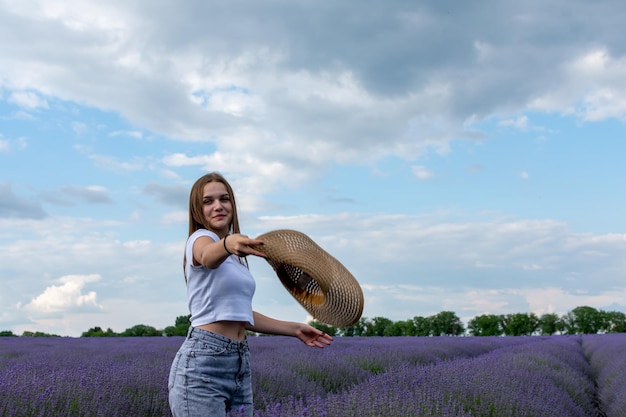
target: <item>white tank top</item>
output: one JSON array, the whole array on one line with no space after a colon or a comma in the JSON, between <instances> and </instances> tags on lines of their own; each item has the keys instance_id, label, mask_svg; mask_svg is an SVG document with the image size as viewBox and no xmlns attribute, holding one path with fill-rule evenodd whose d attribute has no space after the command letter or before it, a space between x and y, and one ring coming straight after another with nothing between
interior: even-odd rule
<instances>
[{"instance_id":1,"label":"white tank top","mask_svg":"<svg viewBox=\"0 0 626 417\"><path fill-rule=\"evenodd\" d=\"M239 262L237 256L231 254L216 270L193 265L193 246L197 238L203 236L208 236L216 242L220 240L217 234L205 229L199 229L188 238L186 246L186 261L185 270L187 281L188 304L191 315L191 325L195 327L201 325L223 320L234 321L242 321L254 325L252 310L252 300L255 290L255 281L247 267Z\"/></svg>"}]
</instances>

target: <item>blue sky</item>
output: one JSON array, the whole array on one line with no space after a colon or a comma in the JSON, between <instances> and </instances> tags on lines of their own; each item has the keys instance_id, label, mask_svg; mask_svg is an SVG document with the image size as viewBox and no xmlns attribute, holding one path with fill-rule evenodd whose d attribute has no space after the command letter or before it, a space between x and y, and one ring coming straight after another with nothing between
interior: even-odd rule
<instances>
[{"instance_id":1,"label":"blue sky","mask_svg":"<svg viewBox=\"0 0 626 417\"><path fill-rule=\"evenodd\" d=\"M232 182L238 199L243 232L252 236L283 227L304 231L349 268L363 287L366 303L364 315L399 320L451 310L466 321L480 314L567 312L581 304L611 311L626 311L626 228L625 169L626 61L622 30L626 9L620 2L484 2L472 4L383 1L328 3L306 2L107 2L42 0L0 3L0 330L39 331L75 336L95 325L120 332L138 323L163 328L187 312L181 257L187 230L186 206L190 185L206 171L220 171ZM250 264L258 283L253 307L261 312L282 319L305 321L308 314L289 296L264 261L256 259Z\"/></svg>"}]
</instances>

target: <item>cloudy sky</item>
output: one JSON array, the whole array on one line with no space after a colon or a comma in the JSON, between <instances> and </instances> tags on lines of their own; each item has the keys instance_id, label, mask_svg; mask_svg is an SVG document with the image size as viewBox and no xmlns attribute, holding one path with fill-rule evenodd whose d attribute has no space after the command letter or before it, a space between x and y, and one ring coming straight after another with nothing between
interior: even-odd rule
<instances>
[{"instance_id":1,"label":"cloudy sky","mask_svg":"<svg viewBox=\"0 0 626 417\"><path fill-rule=\"evenodd\" d=\"M187 311L181 259L187 231L187 206L190 184L207 171L220 171L232 182L238 199L243 232L251 236L282 227L304 231L348 268L362 285L366 302L364 316L401 320L451 310L466 322L477 315L526 312L563 314L582 304L610 311L626 311L626 136L626 46L623 35L626 7L619 1L434 2L381 0L337 2L323 1L53 1L0 1L0 330L41 331L76 337L94 325L120 332L138 323L163 328ZM254 308L281 319L307 320L307 313L287 294L264 260L250 261L257 283Z\"/></svg>"}]
</instances>

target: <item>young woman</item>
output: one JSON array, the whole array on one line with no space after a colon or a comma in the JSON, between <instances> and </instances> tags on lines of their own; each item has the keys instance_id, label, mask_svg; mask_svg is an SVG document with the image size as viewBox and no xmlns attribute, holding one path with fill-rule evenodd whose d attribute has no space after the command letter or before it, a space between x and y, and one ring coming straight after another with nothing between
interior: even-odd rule
<instances>
[{"instance_id":1,"label":"young woman","mask_svg":"<svg viewBox=\"0 0 626 417\"><path fill-rule=\"evenodd\" d=\"M191 188L189 206L189 236L186 245L184 267L191 321L191 326L187 337L177 353L172 364L168 383L170 407L174 417L209 416L225 416L230 410L245 411L244 415L253 417L253 406L248 344L245 335L246 330L262 333L293 336L309 346L321 348L330 344L332 337L306 324L273 319L252 310L252 299L255 289L255 282L248 268L246 255L265 256L252 248L264 243L240 233L235 198L230 184L218 173L210 173L199 178Z\"/></svg>"}]
</instances>

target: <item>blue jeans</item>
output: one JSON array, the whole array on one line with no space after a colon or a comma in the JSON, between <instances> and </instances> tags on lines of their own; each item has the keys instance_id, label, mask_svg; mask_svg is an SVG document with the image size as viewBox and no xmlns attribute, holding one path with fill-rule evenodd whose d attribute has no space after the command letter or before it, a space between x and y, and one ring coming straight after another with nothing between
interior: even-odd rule
<instances>
[{"instance_id":1,"label":"blue jeans","mask_svg":"<svg viewBox=\"0 0 626 417\"><path fill-rule=\"evenodd\" d=\"M240 342L215 333L196 328L190 327L188 335L175 356L171 367L168 384L170 408L174 417L190 417L201 416L222 417L232 410L239 416L253 416L253 400L248 345L246 340Z\"/></svg>"}]
</instances>

